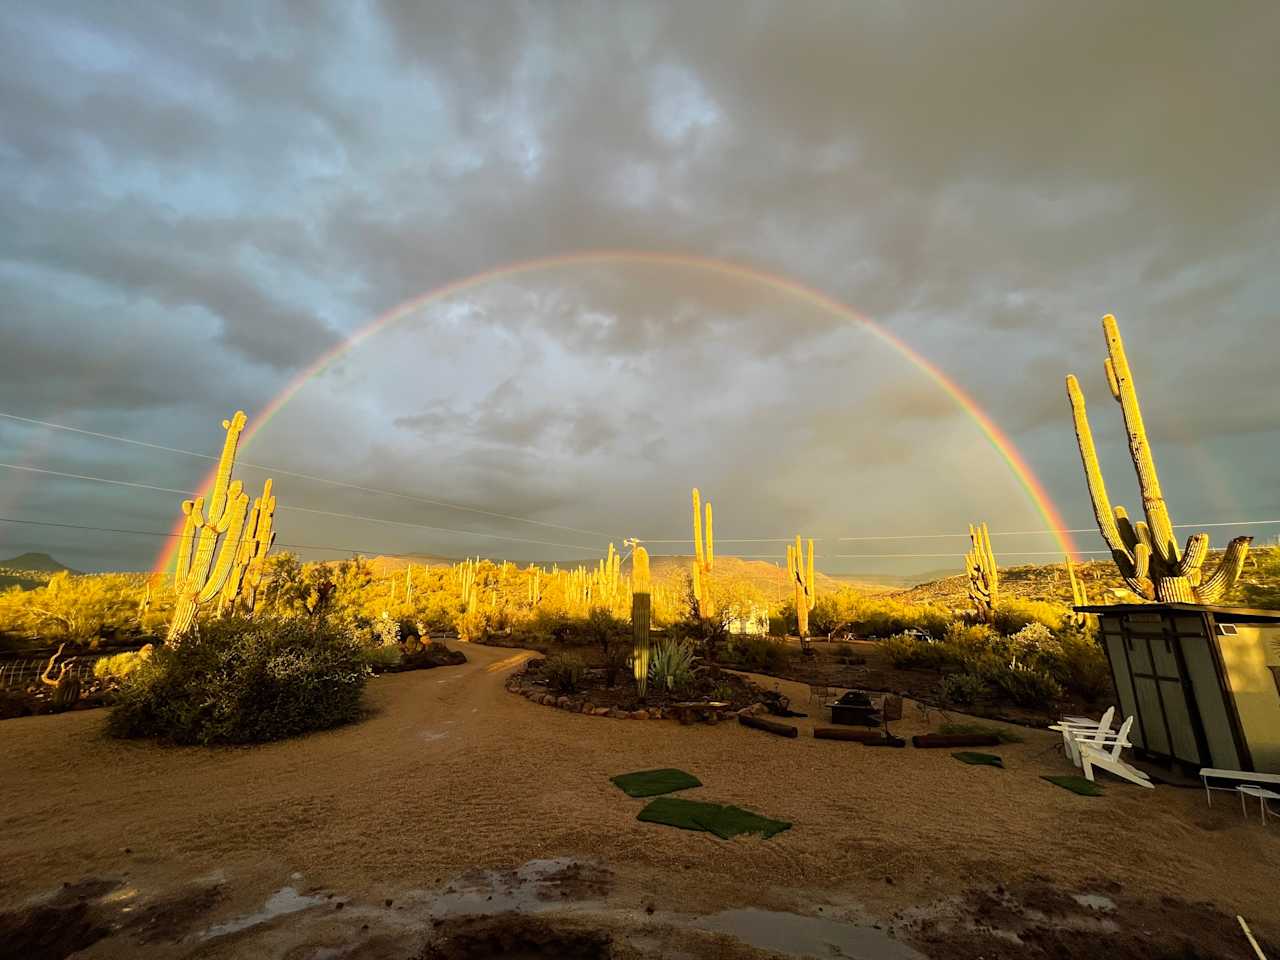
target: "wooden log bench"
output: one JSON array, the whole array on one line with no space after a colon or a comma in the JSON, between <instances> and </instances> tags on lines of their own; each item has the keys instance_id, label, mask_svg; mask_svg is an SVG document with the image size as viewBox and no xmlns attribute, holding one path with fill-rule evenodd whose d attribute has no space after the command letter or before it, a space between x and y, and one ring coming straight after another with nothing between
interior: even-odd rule
<instances>
[{"instance_id":1,"label":"wooden log bench","mask_svg":"<svg viewBox=\"0 0 1280 960\"><path fill-rule=\"evenodd\" d=\"M702 701L698 702L681 702L670 705L666 710L683 724L690 724L696 721L701 720L712 724L717 723L730 708L731 704L727 702L717 701Z\"/></svg>"}]
</instances>

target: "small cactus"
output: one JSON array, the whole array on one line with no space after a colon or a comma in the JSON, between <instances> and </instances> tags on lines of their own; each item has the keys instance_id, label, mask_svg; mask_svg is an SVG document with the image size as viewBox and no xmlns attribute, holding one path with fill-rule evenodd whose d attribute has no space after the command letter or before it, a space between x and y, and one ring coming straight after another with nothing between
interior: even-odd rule
<instances>
[{"instance_id":1,"label":"small cactus","mask_svg":"<svg viewBox=\"0 0 1280 960\"><path fill-rule=\"evenodd\" d=\"M702 509L699 489L695 487L692 492L693 526L695 554L695 562L692 574L692 584L693 594L698 606L699 616L710 617L714 615L714 604L711 594L710 583L714 562L713 512L709 500L705 505L705 539L703 531Z\"/></svg>"}]
</instances>

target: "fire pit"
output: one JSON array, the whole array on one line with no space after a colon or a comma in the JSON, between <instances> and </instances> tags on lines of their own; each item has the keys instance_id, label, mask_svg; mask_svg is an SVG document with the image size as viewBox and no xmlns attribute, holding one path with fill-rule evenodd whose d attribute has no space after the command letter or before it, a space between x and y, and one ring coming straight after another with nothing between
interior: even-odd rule
<instances>
[{"instance_id":1,"label":"fire pit","mask_svg":"<svg viewBox=\"0 0 1280 960\"><path fill-rule=\"evenodd\" d=\"M872 727L880 726L882 722L880 712L876 709L868 695L864 691L851 690L830 705L832 723L840 725L852 725Z\"/></svg>"}]
</instances>

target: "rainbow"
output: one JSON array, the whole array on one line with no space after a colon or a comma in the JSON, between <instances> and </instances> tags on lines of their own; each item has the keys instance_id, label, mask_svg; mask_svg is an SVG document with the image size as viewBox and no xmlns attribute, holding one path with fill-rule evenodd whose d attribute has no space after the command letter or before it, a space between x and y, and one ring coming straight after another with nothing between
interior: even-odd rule
<instances>
[{"instance_id":1,"label":"rainbow","mask_svg":"<svg viewBox=\"0 0 1280 960\"><path fill-rule=\"evenodd\" d=\"M731 279L760 284L860 325L929 376L971 419L1005 461L1065 555L1078 560L1079 555L1066 524L1043 485L1012 441L961 387L934 364L894 334L842 302L787 277L733 262L704 256L627 250L590 250L527 260L500 266L447 283L390 309L318 358L280 391L242 434L241 443L246 445L312 378L324 372L340 358L386 328L427 305L493 281L572 265L645 264L699 270ZM178 542L174 536L158 556L154 570L161 573L172 566ZM211 471L202 486L211 486L215 471ZM180 532L182 523L178 522L174 532Z\"/></svg>"}]
</instances>

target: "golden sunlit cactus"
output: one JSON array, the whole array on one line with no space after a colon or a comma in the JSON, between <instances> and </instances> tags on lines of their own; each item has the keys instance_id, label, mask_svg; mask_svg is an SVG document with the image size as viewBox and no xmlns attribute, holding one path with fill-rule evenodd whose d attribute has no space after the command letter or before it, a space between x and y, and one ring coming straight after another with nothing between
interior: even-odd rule
<instances>
[{"instance_id":1,"label":"golden sunlit cactus","mask_svg":"<svg viewBox=\"0 0 1280 960\"><path fill-rule=\"evenodd\" d=\"M1202 569L1209 552L1209 535L1201 532L1188 537L1184 551L1180 551L1159 482L1128 361L1114 316L1108 315L1101 320L1109 354L1104 365L1110 391L1121 406L1132 459L1138 479L1146 521L1131 522L1125 508L1110 503L1095 448L1082 393L1075 375L1067 375L1066 384L1082 461L1098 527L1128 587L1139 596L1149 601L1216 604L1238 580L1252 537L1233 538L1215 572L1206 576Z\"/></svg>"},{"instance_id":2,"label":"golden sunlit cactus","mask_svg":"<svg viewBox=\"0 0 1280 960\"><path fill-rule=\"evenodd\" d=\"M1066 566L1072 593L1072 608L1088 605L1087 591L1083 582L1076 575L1073 562L1069 556L1066 559ZM1072 614L1074 622L1081 627L1087 625L1090 615L1076 612Z\"/></svg>"},{"instance_id":3,"label":"golden sunlit cactus","mask_svg":"<svg viewBox=\"0 0 1280 960\"><path fill-rule=\"evenodd\" d=\"M253 615L264 571L265 560L275 539L273 524L276 499L272 494L272 480L268 478L264 484L263 496L255 499L241 537L240 546L219 598L219 613L233 613L239 607L245 615Z\"/></svg>"},{"instance_id":4,"label":"golden sunlit cactus","mask_svg":"<svg viewBox=\"0 0 1280 960\"><path fill-rule=\"evenodd\" d=\"M639 696L643 698L646 693L650 659L651 589L650 565L647 550L641 546L636 545L632 557L632 583L631 616L633 632L633 670Z\"/></svg>"},{"instance_id":5,"label":"golden sunlit cactus","mask_svg":"<svg viewBox=\"0 0 1280 960\"><path fill-rule=\"evenodd\" d=\"M693 526L695 554L695 560L692 576L693 594L698 606L699 616L710 617L714 615L714 603L711 595L710 582L714 564L714 545L712 504L708 501L705 506L705 540L703 532L702 509L699 490L695 487L692 492Z\"/></svg>"},{"instance_id":6,"label":"golden sunlit cactus","mask_svg":"<svg viewBox=\"0 0 1280 960\"><path fill-rule=\"evenodd\" d=\"M999 579L998 570L986 522L976 526L970 524L969 531L972 547L965 557L965 564L969 585L969 595L980 615L989 622L993 621L996 607L999 601Z\"/></svg>"},{"instance_id":7,"label":"golden sunlit cactus","mask_svg":"<svg viewBox=\"0 0 1280 960\"><path fill-rule=\"evenodd\" d=\"M462 600L467 613L473 614L478 610L479 596L476 581L478 562L468 559L461 562L457 568Z\"/></svg>"},{"instance_id":8,"label":"golden sunlit cactus","mask_svg":"<svg viewBox=\"0 0 1280 960\"><path fill-rule=\"evenodd\" d=\"M620 572L622 559L615 549L614 544L610 542L606 558L602 559L591 576L590 593L590 601L592 606L613 611L618 606L622 582Z\"/></svg>"},{"instance_id":9,"label":"golden sunlit cactus","mask_svg":"<svg viewBox=\"0 0 1280 960\"><path fill-rule=\"evenodd\" d=\"M178 643L192 627L199 607L219 595L239 551L249 499L242 489L242 482L231 480L238 440L246 422L244 411L237 411L233 418L223 421L226 437L206 506L206 497L202 496L182 503L185 521L180 540L175 576L176 603L168 635L169 643Z\"/></svg>"},{"instance_id":10,"label":"golden sunlit cactus","mask_svg":"<svg viewBox=\"0 0 1280 960\"><path fill-rule=\"evenodd\" d=\"M787 563L788 575L795 589L795 604L799 637L805 638L809 637L809 614L816 606L816 589L814 570L813 539L808 540L808 549L807 564L803 553L801 537L797 534L794 546L787 545Z\"/></svg>"},{"instance_id":11,"label":"golden sunlit cactus","mask_svg":"<svg viewBox=\"0 0 1280 960\"><path fill-rule=\"evenodd\" d=\"M530 608L536 608L541 600L540 568L531 565L530 570L530 576L528 582L528 600Z\"/></svg>"}]
</instances>

